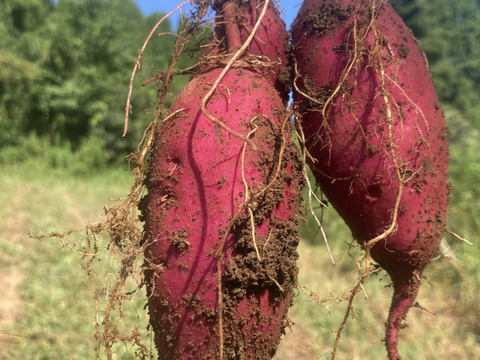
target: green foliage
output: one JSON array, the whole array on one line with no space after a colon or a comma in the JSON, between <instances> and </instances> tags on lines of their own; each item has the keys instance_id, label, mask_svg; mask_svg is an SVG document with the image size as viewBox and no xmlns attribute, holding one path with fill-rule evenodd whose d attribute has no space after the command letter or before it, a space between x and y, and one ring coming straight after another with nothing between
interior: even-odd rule
<instances>
[{"instance_id":1,"label":"green foliage","mask_svg":"<svg viewBox=\"0 0 480 360\"><path fill-rule=\"evenodd\" d=\"M431 73L440 99L444 108L453 108L459 111L477 127L480 127L480 89L478 85L480 81L480 2L471 0L389 0L419 40L428 58Z\"/></svg>"},{"instance_id":2,"label":"green foliage","mask_svg":"<svg viewBox=\"0 0 480 360\"><path fill-rule=\"evenodd\" d=\"M65 143L60 145L52 146L49 139L32 134L27 137L22 137L16 145L4 146L0 152L0 166L21 167L27 166L38 171L44 171L48 169L51 171L60 171L67 174L80 175L85 176L92 172L101 172L113 165L108 160L106 145L104 139L94 136L90 136L83 141L76 151L72 151L71 144Z\"/></svg>"},{"instance_id":3,"label":"green foliage","mask_svg":"<svg viewBox=\"0 0 480 360\"><path fill-rule=\"evenodd\" d=\"M177 37L171 33L171 24L167 18L156 32L162 36L154 36L147 47L134 86L132 105L135 111L130 116L129 134L123 138L125 106L132 69L141 47L150 31L163 14L153 14L148 17L143 16L133 0L59 0L55 6L50 0L7 0L0 10L0 30L4 35L0 40L0 152L12 154L11 146L24 146L24 138L34 134L48 141L58 154L63 148L75 152L96 148L87 144L97 142L98 149L103 151L108 163L123 161L128 154L136 149L145 129L156 111L156 89L155 82L145 87L140 86L144 81L155 76L159 70L166 69ZM173 97L188 79L179 77L170 86ZM179 66L187 67L192 65L192 60L185 56L180 59Z\"/></svg>"},{"instance_id":4,"label":"green foliage","mask_svg":"<svg viewBox=\"0 0 480 360\"><path fill-rule=\"evenodd\" d=\"M10 204L0 209L0 274L10 274L11 270L23 280L16 290L18 298L14 311L22 315L16 321L0 329L0 334L13 334L20 339L18 343L6 345L0 341L1 359L24 359L72 359L79 360L95 358L95 320L97 305L101 315L107 304L105 294L97 304L93 301L92 290L95 286L94 282L101 285L107 276L114 277L115 268L104 267L109 261L107 252L100 256L102 260L91 279L80 265L82 255L61 246L56 240L41 241L28 238L27 229L35 235L52 231L66 231L74 224L81 226L98 217L105 203L112 207L111 198L123 196L129 189L131 178L118 169L106 171L86 177L77 177L47 168L37 170L27 166L3 166L6 174L0 178L0 202ZM136 309L133 300L125 303L123 326L119 326L120 336L126 331L125 327L138 325L143 338L148 339L148 314L142 309L146 301L138 301ZM114 359L133 359L134 347L126 347L118 344L114 348ZM84 238L77 236L79 248ZM98 359L107 359L103 353ZM127 284L127 292L133 285ZM138 297L146 295L139 292ZM8 292L7 298L13 294Z\"/></svg>"}]
</instances>

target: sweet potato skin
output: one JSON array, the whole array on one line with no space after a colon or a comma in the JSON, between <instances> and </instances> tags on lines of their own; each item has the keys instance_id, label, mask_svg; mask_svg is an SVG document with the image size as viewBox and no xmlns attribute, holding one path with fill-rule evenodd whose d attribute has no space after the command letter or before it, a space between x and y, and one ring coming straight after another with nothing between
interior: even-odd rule
<instances>
[{"instance_id":1,"label":"sweet potato skin","mask_svg":"<svg viewBox=\"0 0 480 360\"><path fill-rule=\"evenodd\" d=\"M448 157L447 134L443 116L424 57L413 37L401 19L387 2L340 0L305 0L292 27L293 51L297 66L296 90L293 97L299 104L308 150L316 162L311 166L323 192L351 229L353 236L363 245L384 232L391 224L397 198L400 194L396 230L372 247L371 255L391 276L395 290L387 326L387 348L391 359L400 359L396 347L398 329L410 306L414 303L423 270L436 252L444 232L449 189L447 165ZM372 12L376 14L373 22L370 16Z\"/></svg>"},{"instance_id":2,"label":"sweet potato skin","mask_svg":"<svg viewBox=\"0 0 480 360\"><path fill-rule=\"evenodd\" d=\"M194 77L178 96L169 112L182 111L161 124L153 150L146 180L148 192L141 205L145 226L145 239L149 244L145 255L147 261L159 266L157 271L151 270L146 273L149 298L150 317L161 359L214 359L219 357L219 312L218 270L220 269L222 286L224 355L226 359L241 355L245 358L269 359L273 356L286 323L286 314L290 305L297 274L296 260L298 256L296 249L298 243L297 220L300 181L296 177L298 155L289 138L290 121L281 122L283 112L281 99L265 77L247 69L229 71L207 105L208 113L224 122L233 130L246 135L251 132L251 139L258 148L254 152L248 145L243 156L244 142L217 126L203 114L200 108L200 101L223 69L216 69ZM257 257L252 236L252 227L248 207L254 216L256 241L261 260ZM275 178L282 143L285 144L280 171ZM253 194L258 193L273 180L273 186L257 198ZM245 203L247 192L250 200L247 207Z\"/></svg>"}]
</instances>

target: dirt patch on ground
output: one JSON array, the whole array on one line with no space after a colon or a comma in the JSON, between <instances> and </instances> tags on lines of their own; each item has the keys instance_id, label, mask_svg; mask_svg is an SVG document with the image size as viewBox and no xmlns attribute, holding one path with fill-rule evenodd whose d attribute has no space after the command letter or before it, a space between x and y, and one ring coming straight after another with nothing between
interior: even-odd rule
<instances>
[{"instance_id":1,"label":"dirt patch on ground","mask_svg":"<svg viewBox=\"0 0 480 360\"><path fill-rule=\"evenodd\" d=\"M22 301L19 292L19 287L25 277L20 267L11 264L11 258L12 254L6 253L0 254L0 288L2 291L0 294L0 302L2 305L0 309L0 335L8 330L22 315ZM27 237L26 231L27 213L24 209L26 205L26 195L29 189L22 189L22 191L16 191L9 200L8 203L12 205L11 209L7 210L5 223L0 227L2 235L0 241L7 243L18 243ZM0 345L4 342L0 336Z\"/></svg>"},{"instance_id":2,"label":"dirt patch on ground","mask_svg":"<svg viewBox=\"0 0 480 360\"><path fill-rule=\"evenodd\" d=\"M18 293L18 289L24 278L24 275L18 267L9 267L0 269L0 287L3 291L0 295L0 302L2 305L0 313L0 332L6 331L10 325L17 321L22 315L22 301Z\"/></svg>"}]
</instances>

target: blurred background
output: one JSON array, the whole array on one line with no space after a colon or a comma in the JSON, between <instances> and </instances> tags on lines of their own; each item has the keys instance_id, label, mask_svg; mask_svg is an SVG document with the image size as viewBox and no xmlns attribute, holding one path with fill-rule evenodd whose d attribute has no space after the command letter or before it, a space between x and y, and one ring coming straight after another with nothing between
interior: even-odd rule
<instances>
[{"instance_id":1,"label":"blurred background","mask_svg":"<svg viewBox=\"0 0 480 360\"><path fill-rule=\"evenodd\" d=\"M0 359L95 359L95 303L92 297L92 282L80 265L81 255L63 247L55 239L39 241L29 238L29 233L40 234L80 227L92 222L100 215L105 204L112 206L117 198L127 195L133 182L126 156L135 149L156 111L156 84L140 85L167 67L180 17L176 16L162 23L157 33L171 33L154 37L148 46L135 82L128 134L122 138L125 105L132 68L145 38L163 14L132 0L2 0L0 7ZM394 6L420 42L427 56L431 72L449 126L451 195L448 228L474 243L470 245L447 235L440 250L451 260L439 257L428 268L418 302L437 316L419 308L411 309L408 318L409 327L401 332L400 351L406 359L480 359L480 259L479 238L480 228L480 0L391 0ZM295 325L288 330L275 359L329 359L336 330L343 319L346 301L333 300L348 294L358 276L357 262L362 253L353 243L348 230L332 209L319 210L336 265L332 265L324 241L311 217L302 227L302 243L300 247L300 286L290 316ZM382 337L392 291L387 274L381 272L366 284L365 293L357 295L354 316L343 333L337 359L381 359L386 357ZM147 320L141 300L125 311L124 328L138 323L154 353L147 329ZM177 76L170 86L169 104L188 80L188 76ZM115 350L115 359L132 359L136 348L119 345ZM291 22L300 0L279 1L286 4L286 21ZM178 69L195 64L195 52L191 51L179 58ZM115 274L114 270L100 265L96 280L101 283ZM163 0L161 10L170 11L181 2Z\"/></svg>"}]
</instances>

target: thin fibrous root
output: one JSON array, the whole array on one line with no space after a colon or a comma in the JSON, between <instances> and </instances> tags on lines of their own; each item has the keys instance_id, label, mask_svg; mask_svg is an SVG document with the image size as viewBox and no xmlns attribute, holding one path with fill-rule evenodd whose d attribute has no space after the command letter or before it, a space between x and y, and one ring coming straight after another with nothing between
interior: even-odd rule
<instances>
[{"instance_id":1,"label":"thin fibrous root","mask_svg":"<svg viewBox=\"0 0 480 360\"><path fill-rule=\"evenodd\" d=\"M298 124L295 129L297 137L300 142L302 153L302 170L303 176L308 188L308 197L309 201L308 205L311 213L317 224L317 225L321 232L329 254L331 260L333 265L336 265L335 261L328 242L324 229L321 222L318 218L313 208L312 195L315 199L321 206L326 207L326 206L318 197L313 190L307 173L306 156L307 158L308 151L305 144L305 138L301 124ZM298 115L296 119L300 119Z\"/></svg>"},{"instance_id":2,"label":"thin fibrous root","mask_svg":"<svg viewBox=\"0 0 480 360\"><path fill-rule=\"evenodd\" d=\"M250 190L247 182L245 176L245 156L247 144L246 141L243 146L242 153L241 164L242 178L245 188L245 199L242 207L246 207L249 213L252 230L252 240L254 248L256 252L257 258L260 262L262 261L256 242L256 235L254 216L252 208L253 207L250 203ZM258 127L254 122L255 118L251 119L250 122L254 127L247 135L247 140L257 131Z\"/></svg>"},{"instance_id":3,"label":"thin fibrous root","mask_svg":"<svg viewBox=\"0 0 480 360\"><path fill-rule=\"evenodd\" d=\"M452 231L448 229L445 229L445 233L451 235L459 240L464 242L468 244L469 245L473 245L473 243L464 238Z\"/></svg>"}]
</instances>

